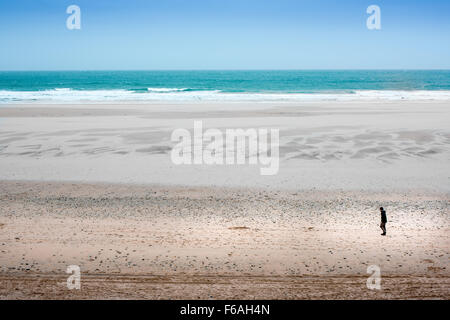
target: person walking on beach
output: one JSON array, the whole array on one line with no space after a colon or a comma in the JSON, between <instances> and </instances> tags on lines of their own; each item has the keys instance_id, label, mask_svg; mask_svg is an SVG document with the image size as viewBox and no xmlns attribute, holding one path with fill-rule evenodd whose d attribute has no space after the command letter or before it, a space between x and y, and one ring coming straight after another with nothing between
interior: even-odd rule
<instances>
[{"instance_id":1,"label":"person walking on beach","mask_svg":"<svg viewBox=\"0 0 450 320\"><path fill-rule=\"evenodd\" d=\"M381 217L381 221L380 228L382 229L383 233L381 235L385 236L386 234L386 226L387 220L386 211L382 208L384 207L380 207Z\"/></svg>"}]
</instances>

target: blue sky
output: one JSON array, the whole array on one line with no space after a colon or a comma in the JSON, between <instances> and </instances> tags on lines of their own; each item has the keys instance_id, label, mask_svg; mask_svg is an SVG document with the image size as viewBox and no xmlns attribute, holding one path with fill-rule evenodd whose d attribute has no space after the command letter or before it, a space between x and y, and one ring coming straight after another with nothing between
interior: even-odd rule
<instances>
[{"instance_id":1,"label":"blue sky","mask_svg":"<svg viewBox=\"0 0 450 320\"><path fill-rule=\"evenodd\" d=\"M450 69L450 0L418 1L412 0L333 0L115 0L0 0L0 70L40 70L171 69ZM81 9L81 30L67 30L66 25L66 7L76 3ZM370 30L366 29L367 6L377 4L381 9L381 30Z\"/></svg>"}]
</instances>

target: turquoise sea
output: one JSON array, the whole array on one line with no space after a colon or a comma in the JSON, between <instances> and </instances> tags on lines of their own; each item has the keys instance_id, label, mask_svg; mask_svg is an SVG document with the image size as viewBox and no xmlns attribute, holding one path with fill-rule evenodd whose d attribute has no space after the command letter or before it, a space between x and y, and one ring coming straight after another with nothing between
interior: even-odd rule
<instances>
[{"instance_id":1,"label":"turquoise sea","mask_svg":"<svg viewBox=\"0 0 450 320\"><path fill-rule=\"evenodd\" d=\"M135 100L139 101L166 100L318 100L381 99L450 99L450 70L315 70L301 71L297 70L225 71L215 71L45 71L23 72L0 72L0 102L5 103L29 101L106 101Z\"/></svg>"}]
</instances>

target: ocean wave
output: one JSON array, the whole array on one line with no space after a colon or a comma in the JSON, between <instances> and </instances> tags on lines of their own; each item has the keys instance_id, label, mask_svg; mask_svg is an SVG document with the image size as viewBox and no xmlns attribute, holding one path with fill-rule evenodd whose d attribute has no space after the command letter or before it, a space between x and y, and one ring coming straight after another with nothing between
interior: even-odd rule
<instances>
[{"instance_id":1,"label":"ocean wave","mask_svg":"<svg viewBox=\"0 0 450 320\"><path fill-rule=\"evenodd\" d=\"M190 91L193 89L185 88L147 88L147 91L150 92L158 93L162 93L179 92Z\"/></svg>"},{"instance_id":2,"label":"ocean wave","mask_svg":"<svg viewBox=\"0 0 450 320\"><path fill-rule=\"evenodd\" d=\"M57 88L57 89L37 91L16 91L0 90L0 103L31 102L65 102L90 101L94 102L111 101L360 101L369 101L386 100L390 101L411 100L431 100L446 101L450 100L450 91L431 91L433 90L407 91L364 90L349 92L328 92L306 93L260 92L256 93L242 92L223 92L219 90L205 90L201 91L185 88L150 88L146 91L140 91L120 89L108 90L75 90L68 88Z\"/></svg>"}]
</instances>

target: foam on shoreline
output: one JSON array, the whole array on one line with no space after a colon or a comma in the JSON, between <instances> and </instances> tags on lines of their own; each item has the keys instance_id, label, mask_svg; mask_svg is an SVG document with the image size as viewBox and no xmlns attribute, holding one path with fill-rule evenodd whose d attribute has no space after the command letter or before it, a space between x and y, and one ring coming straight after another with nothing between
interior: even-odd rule
<instances>
[{"instance_id":1,"label":"foam on shoreline","mask_svg":"<svg viewBox=\"0 0 450 320\"><path fill-rule=\"evenodd\" d=\"M32 91L20 91L0 90L0 103L13 103L36 102L40 103L59 102L61 103L74 102L134 101L253 101L290 101L294 102L313 101L398 101L404 100L409 101L417 100L438 101L450 101L450 91L446 90L425 90L403 91L379 90L364 90L331 92L327 91L312 93L255 92L225 92L218 90L192 90L185 88L150 88L146 91L128 90L123 89L105 90L76 90L68 88L57 88L52 90Z\"/></svg>"}]
</instances>

